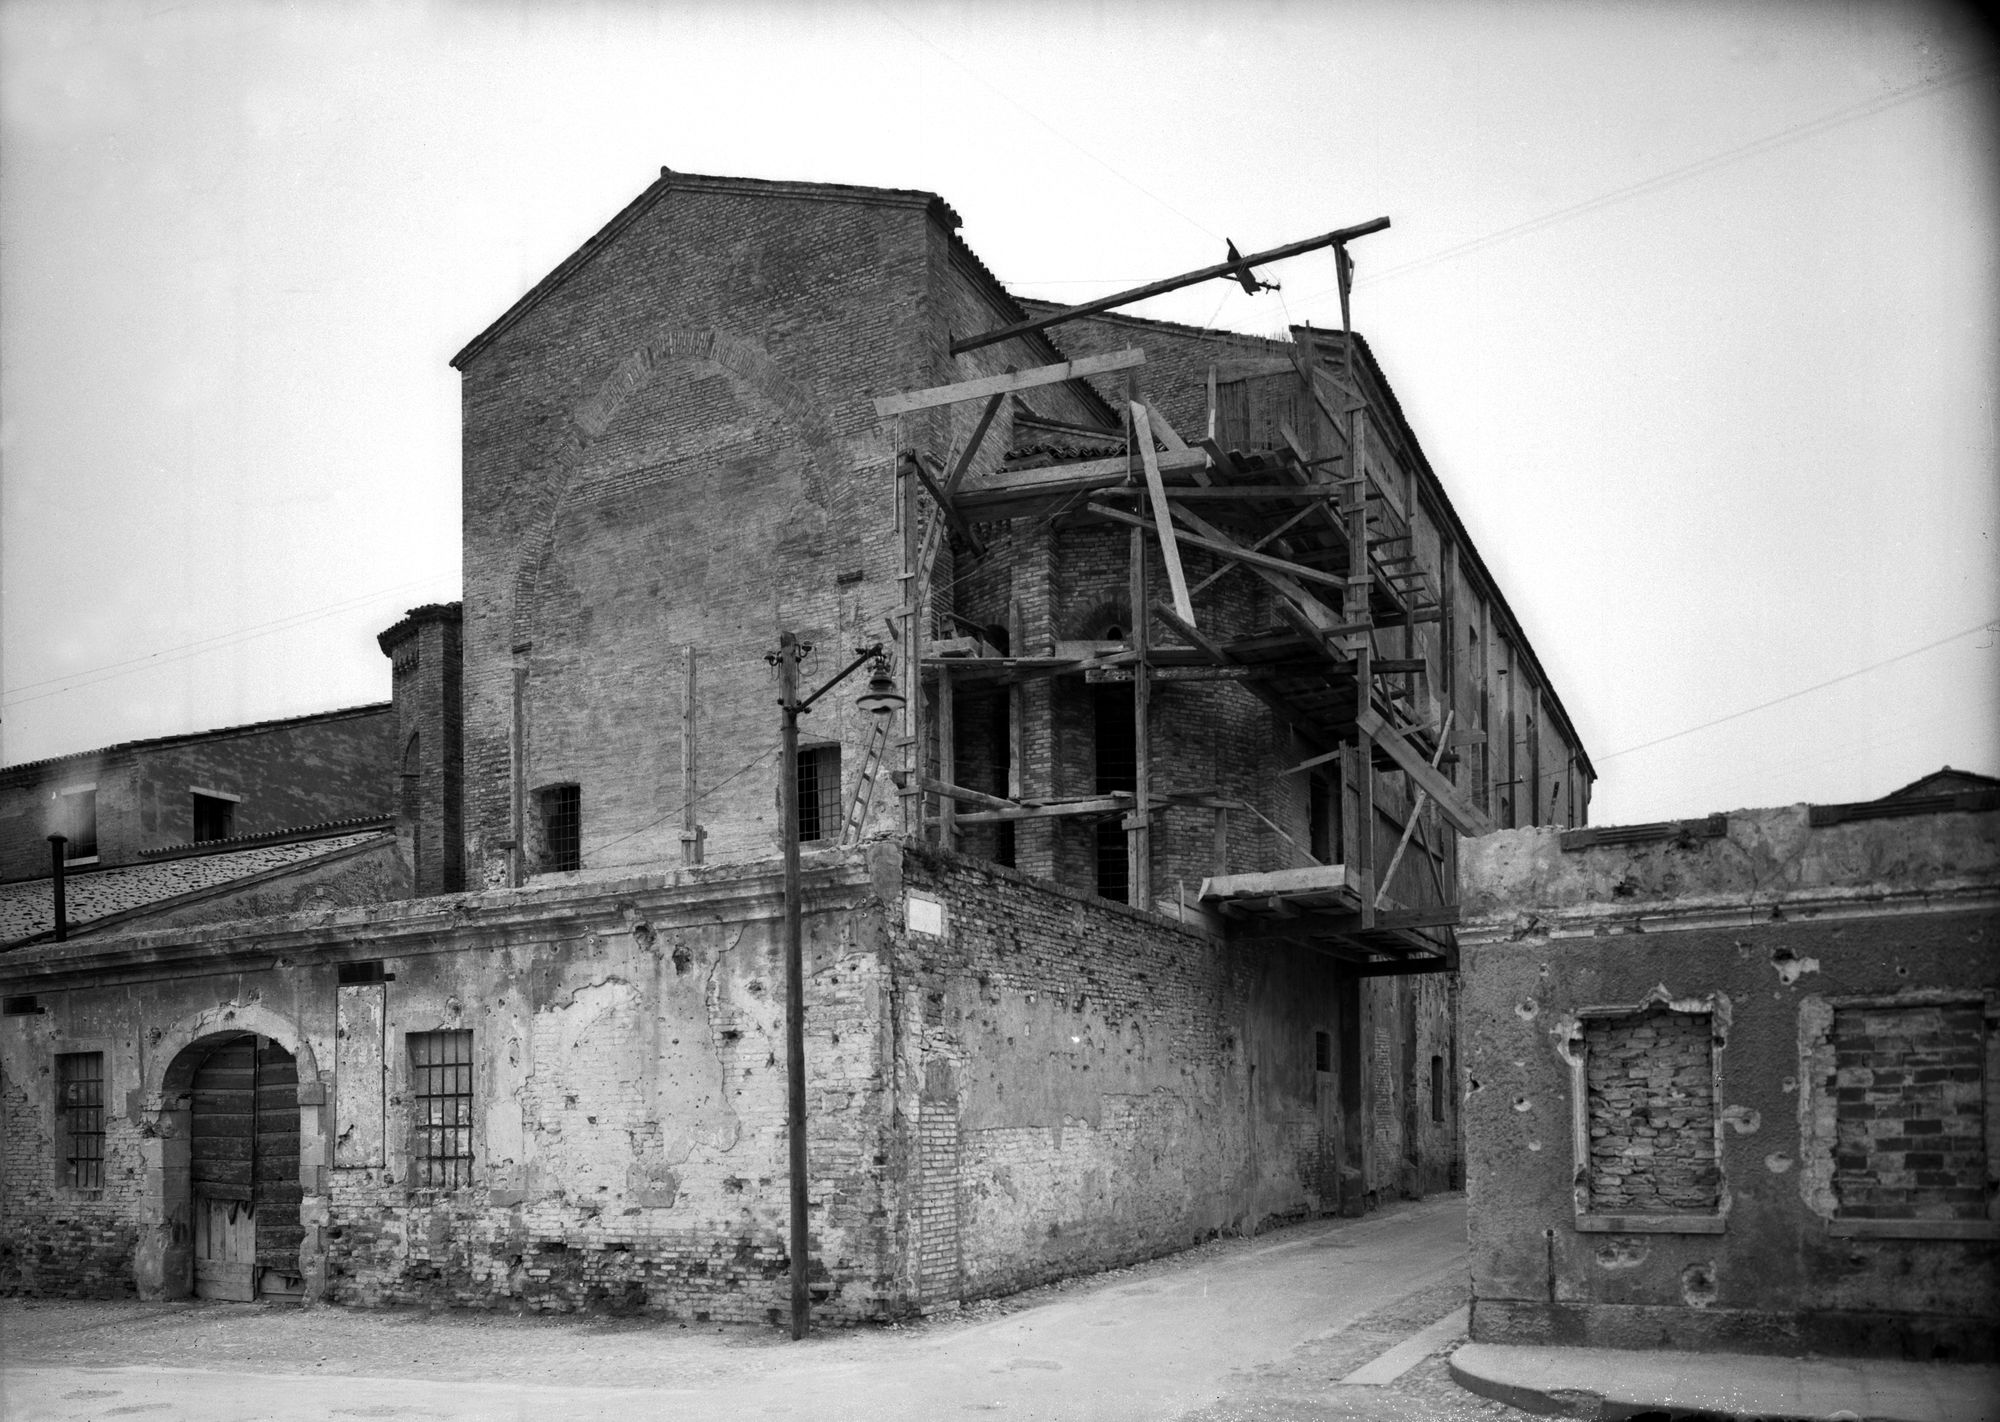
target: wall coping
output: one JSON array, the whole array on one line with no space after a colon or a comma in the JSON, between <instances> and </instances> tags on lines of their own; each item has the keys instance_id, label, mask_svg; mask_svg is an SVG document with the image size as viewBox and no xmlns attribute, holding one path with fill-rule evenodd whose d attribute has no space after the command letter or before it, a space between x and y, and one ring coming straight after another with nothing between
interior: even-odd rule
<instances>
[{"instance_id":1,"label":"wall coping","mask_svg":"<svg viewBox=\"0 0 2000 1422\"><path fill-rule=\"evenodd\" d=\"M89 984L93 981L269 969L282 958L304 957L329 962L451 951L557 926L587 931L605 925L624 925L674 908L711 915L776 916L782 898L783 868L776 860L688 867L650 874L610 871L564 875L525 886L169 929L142 930L29 948L0 956L0 982L10 990ZM872 895L871 845L856 849L808 851L801 856L807 911L820 911Z\"/></svg>"}]
</instances>

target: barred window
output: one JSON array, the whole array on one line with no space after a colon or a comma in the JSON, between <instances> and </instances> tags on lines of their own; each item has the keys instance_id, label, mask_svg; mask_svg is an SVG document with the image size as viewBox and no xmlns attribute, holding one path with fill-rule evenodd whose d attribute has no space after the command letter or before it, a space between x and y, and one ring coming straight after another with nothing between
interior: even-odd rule
<instances>
[{"instance_id":1,"label":"barred window","mask_svg":"<svg viewBox=\"0 0 2000 1422\"><path fill-rule=\"evenodd\" d=\"M419 1188L457 1188L471 1183L472 1155L472 1031L465 1030L408 1033L414 1113L412 1136L412 1184Z\"/></svg>"},{"instance_id":2,"label":"barred window","mask_svg":"<svg viewBox=\"0 0 2000 1422\"><path fill-rule=\"evenodd\" d=\"M562 872L580 870L580 788L573 783L546 787L537 792L541 814L545 851L545 867L552 871Z\"/></svg>"},{"instance_id":3,"label":"barred window","mask_svg":"<svg viewBox=\"0 0 2000 1422\"><path fill-rule=\"evenodd\" d=\"M801 749L798 756L799 822L799 841L806 842L834 839L839 835L841 826L841 793L840 748L837 744Z\"/></svg>"},{"instance_id":4,"label":"barred window","mask_svg":"<svg viewBox=\"0 0 2000 1422\"><path fill-rule=\"evenodd\" d=\"M100 1052L58 1054L56 1058L59 1112L64 1153L65 1183L72 1188L96 1190L103 1187L104 1125L104 1055Z\"/></svg>"}]
</instances>

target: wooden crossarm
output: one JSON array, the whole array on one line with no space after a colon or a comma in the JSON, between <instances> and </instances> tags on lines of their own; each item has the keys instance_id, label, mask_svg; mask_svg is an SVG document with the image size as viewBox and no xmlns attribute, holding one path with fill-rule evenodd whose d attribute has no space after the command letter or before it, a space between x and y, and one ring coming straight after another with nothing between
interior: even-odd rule
<instances>
[{"instance_id":1,"label":"wooden crossarm","mask_svg":"<svg viewBox=\"0 0 2000 1422\"><path fill-rule=\"evenodd\" d=\"M1110 373L1144 364L1146 358L1143 350L1132 348L1031 369L879 397L873 403L880 418L1073 380L1083 376Z\"/></svg>"}]
</instances>

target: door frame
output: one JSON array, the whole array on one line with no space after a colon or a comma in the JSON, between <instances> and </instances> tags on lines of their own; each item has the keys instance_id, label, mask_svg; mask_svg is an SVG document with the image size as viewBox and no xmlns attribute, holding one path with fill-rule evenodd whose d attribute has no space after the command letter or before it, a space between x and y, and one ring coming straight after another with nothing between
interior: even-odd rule
<instances>
[{"instance_id":1,"label":"door frame","mask_svg":"<svg viewBox=\"0 0 2000 1422\"><path fill-rule=\"evenodd\" d=\"M190 1171L193 1076L210 1048L223 1039L247 1033L270 1038L293 1057L299 1079L298 1093L302 1238L297 1271L304 1281L304 1300L321 1301L326 1295L325 1238L329 1207L326 1164L332 1157L326 1090L311 1045L296 1022L262 1005L238 1003L209 1008L162 1033L147 1049L144 1093L139 1112L146 1172L146 1208L134 1261L135 1281L142 1299L183 1299L193 1295L194 1241Z\"/></svg>"}]
</instances>

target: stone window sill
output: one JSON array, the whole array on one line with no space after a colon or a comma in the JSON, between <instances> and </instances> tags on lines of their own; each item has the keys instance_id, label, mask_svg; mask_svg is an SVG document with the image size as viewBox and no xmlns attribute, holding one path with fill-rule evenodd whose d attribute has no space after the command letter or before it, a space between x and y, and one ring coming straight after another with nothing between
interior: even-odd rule
<instances>
[{"instance_id":1,"label":"stone window sill","mask_svg":"<svg viewBox=\"0 0 2000 1422\"><path fill-rule=\"evenodd\" d=\"M1829 1221L1828 1233L1834 1237L1972 1240L1981 1239L2000 1239L2000 1222L1990 1220L1834 1219Z\"/></svg>"},{"instance_id":2,"label":"stone window sill","mask_svg":"<svg viewBox=\"0 0 2000 1422\"><path fill-rule=\"evenodd\" d=\"M1726 1218L1720 1215L1609 1215L1585 1214L1577 1216L1575 1226L1578 1231L1589 1233L1643 1233L1709 1235L1725 1233Z\"/></svg>"}]
</instances>

